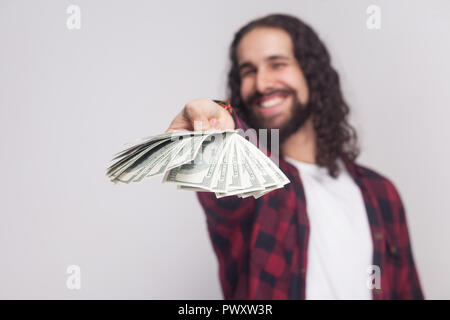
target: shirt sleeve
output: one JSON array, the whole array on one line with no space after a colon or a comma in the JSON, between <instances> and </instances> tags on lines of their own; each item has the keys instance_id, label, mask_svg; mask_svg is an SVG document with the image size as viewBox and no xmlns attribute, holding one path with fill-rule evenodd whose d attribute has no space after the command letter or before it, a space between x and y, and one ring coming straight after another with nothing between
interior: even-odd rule
<instances>
[{"instance_id":1,"label":"shirt sleeve","mask_svg":"<svg viewBox=\"0 0 450 320\"><path fill-rule=\"evenodd\" d=\"M257 209L256 205L257 201L254 197L240 198L236 196L230 196L217 199L213 192L197 192L197 196L206 216L207 227L214 251L218 259L220 281L225 299L245 298L245 287L248 283L248 280L242 271L248 263L248 256L245 255L248 250L249 233ZM246 130L247 126L233 111L232 116L235 122L235 128L238 129Z\"/></svg>"},{"instance_id":2,"label":"shirt sleeve","mask_svg":"<svg viewBox=\"0 0 450 320\"><path fill-rule=\"evenodd\" d=\"M217 232L221 236L226 237L230 235L235 227L239 225L242 221L247 220L249 216L253 213L255 202L254 197L240 198L236 196L230 196L217 199L213 192L197 192L198 199L206 214L208 226L213 232ZM247 124L233 111L231 114L235 123L235 129L241 129L245 131L248 129Z\"/></svg>"},{"instance_id":3,"label":"shirt sleeve","mask_svg":"<svg viewBox=\"0 0 450 320\"><path fill-rule=\"evenodd\" d=\"M394 256L397 261L395 273L393 277L395 292L395 298L400 299L424 299L424 298L417 270L413 255L411 242L408 230L405 209L401 198L398 192L392 183L388 182L387 187L391 200L395 215L395 225L397 237L396 238L388 249L390 254Z\"/></svg>"}]
</instances>

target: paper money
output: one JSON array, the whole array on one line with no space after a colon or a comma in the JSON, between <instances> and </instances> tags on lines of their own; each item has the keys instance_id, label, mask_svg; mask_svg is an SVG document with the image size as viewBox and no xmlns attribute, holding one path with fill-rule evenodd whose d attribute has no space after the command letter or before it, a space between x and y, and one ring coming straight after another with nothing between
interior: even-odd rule
<instances>
[{"instance_id":1,"label":"paper money","mask_svg":"<svg viewBox=\"0 0 450 320\"><path fill-rule=\"evenodd\" d=\"M258 198L269 192L283 187L290 181L274 162L253 144L238 134L237 130L207 131L189 131L179 130L143 139L115 155L113 162L108 168L106 174L113 183L123 183L138 182L150 176L163 175L162 182L174 183L183 190L214 192L217 198L232 196L247 197L251 196Z\"/></svg>"}]
</instances>

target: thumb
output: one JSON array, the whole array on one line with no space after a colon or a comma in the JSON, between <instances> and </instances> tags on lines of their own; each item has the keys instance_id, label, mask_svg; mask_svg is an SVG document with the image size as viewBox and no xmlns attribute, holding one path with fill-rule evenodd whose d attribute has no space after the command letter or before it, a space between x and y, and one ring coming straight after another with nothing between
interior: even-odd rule
<instances>
[{"instance_id":1,"label":"thumb","mask_svg":"<svg viewBox=\"0 0 450 320\"><path fill-rule=\"evenodd\" d=\"M209 122L207 118L205 117L196 117L196 118L192 120L193 127L195 131L202 131L209 130L211 127Z\"/></svg>"}]
</instances>

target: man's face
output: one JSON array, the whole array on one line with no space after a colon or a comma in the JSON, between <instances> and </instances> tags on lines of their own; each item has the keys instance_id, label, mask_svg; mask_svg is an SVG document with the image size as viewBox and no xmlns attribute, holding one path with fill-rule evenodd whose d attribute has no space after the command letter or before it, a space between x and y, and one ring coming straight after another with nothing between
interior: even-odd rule
<instances>
[{"instance_id":1,"label":"man's face","mask_svg":"<svg viewBox=\"0 0 450 320\"><path fill-rule=\"evenodd\" d=\"M281 29L275 28L258 27L247 33L241 40L237 49L237 54L241 83L241 96L252 118L252 122L260 128L279 128L282 133L284 127L292 126L295 121L294 116L298 118L308 101L308 89L305 77L294 55L292 42L288 33ZM303 121L296 126L302 126Z\"/></svg>"}]
</instances>

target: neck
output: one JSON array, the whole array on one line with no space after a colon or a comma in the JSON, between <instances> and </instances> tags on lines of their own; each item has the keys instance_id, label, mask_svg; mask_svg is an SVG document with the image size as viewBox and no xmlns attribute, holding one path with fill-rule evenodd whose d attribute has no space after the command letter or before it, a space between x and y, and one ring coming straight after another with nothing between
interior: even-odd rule
<instances>
[{"instance_id":1,"label":"neck","mask_svg":"<svg viewBox=\"0 0 450 320\"><path fill-rule=\"evenodd\" d=\"M314 163L316 162L315 158L316 154L316 137L312 121L312 117L310 117L303 126L290 136L287 139L281 146L282 155L301 162Z\"/></svg>"}]
</instances>

